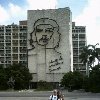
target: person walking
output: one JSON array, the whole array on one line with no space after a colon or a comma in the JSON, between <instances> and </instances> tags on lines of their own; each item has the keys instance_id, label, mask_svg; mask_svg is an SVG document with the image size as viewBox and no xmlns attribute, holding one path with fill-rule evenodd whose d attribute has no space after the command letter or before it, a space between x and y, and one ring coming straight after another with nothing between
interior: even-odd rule
<instances>
[{"instance_id":1,"label":"person walking","mask_svg":"<svg viewBox=\"0 0 100 100\"><path fill-rule=\"evenodd\" d=\"M53 90L53 94L49 97L49 100L58 100L57 94L57 90Z\"/></svg>"},{"instance_id":2,"label":"person walking","mask_svg":"<svg viewBox=\"0 0 100 100\"><path fill-rule=\"evenodd\" d=\"M58 90L57 93L57 97L58 99L56 100L64 100L64 96L61 92L61 91Z\"/></svg>"}]
</instances>

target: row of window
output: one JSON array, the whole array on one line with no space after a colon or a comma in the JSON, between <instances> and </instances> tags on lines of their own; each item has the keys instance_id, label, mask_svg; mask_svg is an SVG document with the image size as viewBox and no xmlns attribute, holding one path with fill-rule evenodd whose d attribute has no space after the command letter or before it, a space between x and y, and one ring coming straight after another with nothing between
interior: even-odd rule
<instances>
[{"instance_id":1,"label":"row of window","mask_svg":"<svg viewBox=\"0 0 100 100\"><path fill-rule=\"evenodd\" d=\"M72 33L85 33L85 30L83 29L79 30L72 30Z\"/></svg>"},{"instance_id":2,"label":"row of window","mask_svg":"<svg viewBox=\"0 0 100 100\"><path fill-rule=\"evenodd\" d=\"M85 66L82 64L73 64L74 71L75 70L86 70L86 66Z\"/></svg>"},{"instance_id":3,"label":"row of window","mask_svg":"<svg viewBox=\"0 0 100 100\"><path fill-rule=\"evenodd\" d=\"M11 61L0 61L0 65L4 64L9 65L7 64L11 64ZM20 62L19 63L23 64L27 64L27 61L19 61ZM12 62L13 64L17 64L18 62L18 61L13 61Z\"/></svg>"}]
</instances>

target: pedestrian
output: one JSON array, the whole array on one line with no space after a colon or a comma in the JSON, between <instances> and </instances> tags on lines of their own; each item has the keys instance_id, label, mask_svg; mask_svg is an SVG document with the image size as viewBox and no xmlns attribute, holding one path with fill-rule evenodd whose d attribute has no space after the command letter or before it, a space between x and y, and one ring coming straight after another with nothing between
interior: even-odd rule
<instances>
[{"instance_id":1,"label":"pedestrian","mask_svg":"<svg viewBox=\"0 0 100 100\"><path fill-rule=\"evenodd\" d=\"M58 100L57 94L57 90L53 90L53 94L49 97L49 100Z\"/></svg>"},{"instance_id":2,"label":"pedestrian","mask_svg":"<svg viewBox=\"0 0 100 100\"><path fill-rule=\"evenodd\" d=\"M57 97L58 99L56 100L64 100L64 96L61 92L61 91L58 90L57 93Z\"/></svg>"}]
</instances>

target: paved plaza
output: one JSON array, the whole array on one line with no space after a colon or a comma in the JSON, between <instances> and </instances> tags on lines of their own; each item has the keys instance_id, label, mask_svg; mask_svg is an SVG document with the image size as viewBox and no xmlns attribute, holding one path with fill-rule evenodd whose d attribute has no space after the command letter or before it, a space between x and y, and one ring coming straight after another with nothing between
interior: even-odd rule
<instances>
[{"instance_id":1,"label":"paved plaza","mask_svg":"<svg viewBox=\"0 0 100 100\"><path fill-rule=\"evenodd\" d=\"M51 91L45 92L41 91L41 92L28 91L24 92L26 91L21 91L19 92L0 92L0 100L48 100L49 96L53 93ZM65 100L100 100L100 93L95 93L81 92L75 92L77 91L73 92L63 91L64 96Z\"/></svg>"},{"instance_id":2,"label":"paved plaza","mask_svg":"<svg viewBox=\"0 0 100 100\"><path fill-rule=\"evenodd\" d=\"M48 97L0 97L0 100L48 100ZM98 97L93 97L95 98L91 97L80 97L82 98L78 97L80 98L76 97L65 97L65 100L100 100L100 98Z\"/></svg>"},{"instance_id":3,"label":"paved plaza","mask_svg":"<svg viewBox=\"0 0 100 100\"><path fill-rule=\"evenodd\" d=\"M0 100L48 100L48 97L0 97ZM90 98L84 98L86 97L82 98L70 97L65 97L65 100L100 100L100 98L92 98L88 97Z\"/></svg>"}]
</instances>

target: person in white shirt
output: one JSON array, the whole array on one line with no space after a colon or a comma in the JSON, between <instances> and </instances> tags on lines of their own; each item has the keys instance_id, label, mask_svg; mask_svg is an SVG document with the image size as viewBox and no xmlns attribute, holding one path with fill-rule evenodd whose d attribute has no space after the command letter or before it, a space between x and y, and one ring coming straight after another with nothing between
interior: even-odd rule
<instances>
[{"instance_id":1,"label":"person in white shirt","mask_svg":"<svg viewBox=\"0 0 100 100\"><path fill-rule=\"evenodd\" d=\"M58 100L57 94L57 90L54 90L53 93L49 98L49 100Z\"/></svg>"}]
</instances>

